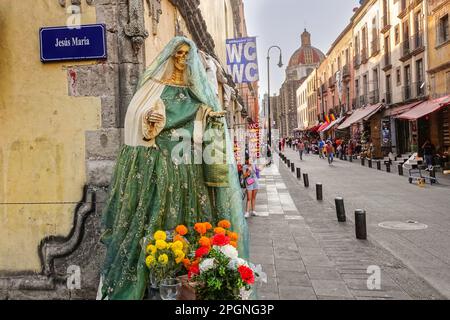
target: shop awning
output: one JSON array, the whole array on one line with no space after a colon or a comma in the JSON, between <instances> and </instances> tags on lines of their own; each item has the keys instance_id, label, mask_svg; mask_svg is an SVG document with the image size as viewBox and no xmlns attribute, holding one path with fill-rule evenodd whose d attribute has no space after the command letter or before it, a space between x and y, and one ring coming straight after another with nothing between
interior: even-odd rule
<instances>
[{"instance_id":1,"label":"shop awning","mask_svg":"<svg viewBox=\"0 0 450 320\"><path fill-rule=\"evenodd\" d=\"M322 125L323 124L319 124L314 126L308 131L314 132L317 132L318 130Z\"/></svg>"},{"instance_id":2,"label":"shop awning","mask_svg":"<svg viewBox=\"0 0 450 320\"><path fill-rule=\"evenodd\" d=\"M387 117L391 116L395 117L410 110L414 107L423 102L424 101L417 101L406 105L390 108L386 110L385 109L384 116Z\"/></svg>"},{"instance_id":3,"label":"shop awning","mask_svg":"<svg viewBox=\"0 0 450 320\"><path fill-rule=\"evenodd\" d=\"M333 127L337 125L343 121L345 117L339 117L339 118L335 120L328 124L329 125L325 127L322 131L323 132L327 131L333 128Z\"/></svg>"},{"instance_id":4,"label":"shop awning","mask_svg":"<svg viewBox=\"0 0 450 320\"><path fill-rule=\"evenodd\" d=\"M324 129L328 127L330 124L329 122L324 122L317 130L317 132L321 132L325 130Z\"/></svg>"},{"instance_id":5,"label":"shop awning","mask_svg":"<svg viewBox=\"0 0 450 320\"><path fill-rule=\"evenodd\" d=\"M423 102L419 104L410 110L397 116L397 118L407 120L415 120L427 115L440 109L450 104L450 95L448 95L443 97L436 99Z\"/></svg>"},{"instance_id":6,"label":"shop awning","mask_svg":"<svg viewBox=\"0 0 450 320\"><path fill-rule=\"evenodd\" d=\"M382 102L379 104L367 106L363 108L356 109L337 129L341 130L350 127L352 124L362 120L366 120L381 109L383 106Z\"/></svg>"}]
</instances>

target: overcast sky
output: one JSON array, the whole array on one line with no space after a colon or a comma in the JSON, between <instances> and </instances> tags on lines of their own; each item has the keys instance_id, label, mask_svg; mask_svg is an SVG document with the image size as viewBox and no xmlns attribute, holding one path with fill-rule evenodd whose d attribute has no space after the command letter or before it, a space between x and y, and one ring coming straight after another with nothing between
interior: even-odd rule
<instances>
[{"instance_id":1,"label":"overcast sky","mask_svg":"<svg viewBox=\"0 0 450 320\"><path fill-rule=\"evenodd\" d=\"M280 69L277 65L278 61L278 49L272 49L270 55L271 81L271 94L277 93L284 79L285 69L291 56L301 43L300 36L305 27L311 34L312 45L326 54L332 43L343 30L350 20L353 8L358 6L359 0L244 0L245 12L248 32L249 36L257 36L259 72L260 76L260 99L267 91L267 50L272 45L278 45L282 48L284 66Z\"/></svg>"}]
</instances>

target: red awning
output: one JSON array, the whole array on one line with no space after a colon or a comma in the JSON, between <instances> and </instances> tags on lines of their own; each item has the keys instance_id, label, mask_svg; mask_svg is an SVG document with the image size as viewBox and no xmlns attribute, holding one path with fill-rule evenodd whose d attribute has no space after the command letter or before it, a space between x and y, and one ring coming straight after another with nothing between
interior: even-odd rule
<instances>
[{"instance_id":1,"label":"red awning","mask_svg":"<svg viewBox=\"0 0 450 320\"><path fill-rule=\"evenodd\" d=\"M350 127L352 124L362 120L366 120L381 109L383 106L383 104L379 104L367 106L363 108L356 109L337 129L341 130Z\"/></svg>"},{"instance_id":2,"label":"red awning","mask_svg":"<svg viewBox=\"0 0 450 320\"><path fill-rule=\"evenodd\" d=\"M310 128L309 131L313 132L317 132L317 131L321 126L323 124L319 124L317 125L316 125Z\"/></svg>"},{"instance_id":3,"label":"red awning","mask_svg":"<svg viewBox=\"0 0 450 320\"><path fill-rule=\"evenodd\" d=\"M426 101L416 106L410 110L397 116L397 118L407 120L415 120L438 110L450 104L450 95L448 95L437 99Z\"/></svg>"},{"instance_id":4,"label":"red awning","mask_svg":"<svg viewBox=\"0 0 450 320\"><path fill-rule=\"evenodd\" d=\"M386 110L385 109L384 116L388 117L391 116L395 117L410 110L414 107L423 102L424 101L418 101L405 105L397 107L393 107Z\"/></svg>"},{"instance_id":5,"label":"red awning","mask_svg":"<svg viewBox=\"0 0 450 320\"><path fill-rule=\"evenodd\" d=\"M317 130L317 132L321 132L325 130L325 128L326 128L328 127L330 123L328 122L324 122Z\"/></svg>"}]
</instances>

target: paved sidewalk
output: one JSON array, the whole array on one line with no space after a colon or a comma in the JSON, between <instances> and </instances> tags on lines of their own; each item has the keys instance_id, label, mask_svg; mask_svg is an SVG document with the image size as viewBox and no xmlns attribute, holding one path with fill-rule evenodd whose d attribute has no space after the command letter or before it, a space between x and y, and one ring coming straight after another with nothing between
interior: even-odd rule
<instances>
[{"instance_id":1,"label":"paved sidewalk","mask_svg":"<svg viewBox=\"0 0 450 320\"><path fill-rule=\"evenodd\" d=\"M343 224L336 221L334 208L327 202L318 202L308 194L282 162L275 159L276 164L263 171L260 182L261 189L257 197L257 217L249 218L251 261L262 265L268 276L268 283L258 289L259 299L288 299L292 300L343 299L441 299L444 298L423 280L419 278L397 259L383 249L369 241L359 241L355 239L353 224L349 222ZM367 286L368 273L367 268L372 265L381 268L381 290L369 290Z\"/></svg>"},{"instance_id":2,"label":"paved sidewalk","mask_svg":"<svg viewBox=\"0 0 450 320\"><path fill-rule=\"evenodd\" d=\"M348 218L353 219L355 209L365 209L367 213L367 225L369 238L385 248L404 263L419 276L424 279L446 297L450 299L450 252L449 248L450 238L450 215L448 214L450 206L450 187L443 184L430 186L429 184L422 188L414 184L409 184L407 177L392 173L381 172L374 168L362 167L360 161L350 163L346 161L337 160L330 166L326 160L319 160L317 155L307 155L301 162L297 153L290 149L284 151L290 160L294 160L295 166L301 168L303 173L308 173L311 186L307 191L311 197L315 197L315 183L319 182L323 184L324 201L334 207L334 197L339 196L344 197ZM403 229L391 230L380 227L379 223L394 222L405 222L416 221L425 225L427 229L417 230L409 230Z\"/></svg>"}]
</instances>

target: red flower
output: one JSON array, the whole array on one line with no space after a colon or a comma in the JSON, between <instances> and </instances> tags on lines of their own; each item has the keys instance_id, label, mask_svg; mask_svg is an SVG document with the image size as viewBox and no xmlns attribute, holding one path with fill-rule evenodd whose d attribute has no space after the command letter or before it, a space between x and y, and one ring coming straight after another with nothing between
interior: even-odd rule
<instances>
[{"instance_id":1,"label":"red flower","mask_svg":"<svg viewBox=\"0 0 450 320\"><path fill-rule=\"evenodd\" d=\"M191 279L193 275L196 275L200 273L200 269L199 269L198 265L194 265L189 269L188 273L188 277L189 281Z\"/></svg>"},{"instance_id":2,"label":"red flower","mask_svg":"<svg viewBox=\"0 0 450 320\"><path fill-rule=\"evenodd\" d=\"M248 284L253 284L255 280L254 277L254 275L253 270L243 265L238 268L238 272L239 272L243 281Z\"/></svg>"},{"instance_id":3,"label":"red flower","mask_svg":"<svg viewBox=\"0 0 450 320\"><path fill-rule=\"evenodd\" d=\"M204 246L203 246L199 248L198 248L195 253L195 257L198 258L200 258L208 254L209 252L209 248Z\"/></svg>"},{"instance_id":4,"label":"red flower","mask_svg":"<svg viewBox=\"0 0 450 320\"><path fill-rule=\"evenodd\" d=\"M217 234L213 237L212 242L213 245L222 246L224 246L230 243L230 238L227 236L221 233L219 234Z\"/></svg>"}]
</instances>

